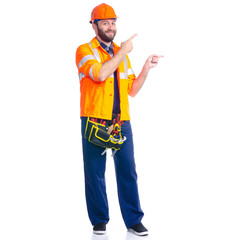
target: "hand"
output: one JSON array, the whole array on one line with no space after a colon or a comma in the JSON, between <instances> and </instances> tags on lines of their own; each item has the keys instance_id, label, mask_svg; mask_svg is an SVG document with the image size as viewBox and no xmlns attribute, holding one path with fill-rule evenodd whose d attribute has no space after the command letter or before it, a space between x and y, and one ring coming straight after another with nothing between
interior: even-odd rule
<instances>
[{"instance_id":1,"label":"hand","mask_svg":"<svg viewBox=\"0 0 240 240\"><path fill-rule=\"evenodd\" d=\"M145 63L144 67L148 69L150 69L156 66L157 65L160 58L165 57L161 55L157 55L153 54L154 55L149 56Z\"/></svg>"},{"instance_id":2,"label":"hand","mask_svg":"<svg viewBox=\"0 0 240 240\"><path fill-rule=\"evenodd\" d=\"M130 53L132 51L133 47L132 40L138 35L136 34L135 34L127 40L121 43L121 48L124 52L126 54Z\"/></svg>"}]
</instances>

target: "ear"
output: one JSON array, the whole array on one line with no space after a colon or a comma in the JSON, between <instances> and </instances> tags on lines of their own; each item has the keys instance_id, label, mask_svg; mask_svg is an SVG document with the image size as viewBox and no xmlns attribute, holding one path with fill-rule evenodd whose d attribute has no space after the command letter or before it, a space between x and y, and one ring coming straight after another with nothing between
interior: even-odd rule
<instances>
[{"instance_id":1,"label":"ear","mask_svg":"<svg viewBox=\"0 0 240 240\"><path fill-rule=\"evenodd\" d=\"M97 32L97 27L95 23L92 23L92 27L96 34L97 36L98 30Z\"/></svg>"}]
</instances>

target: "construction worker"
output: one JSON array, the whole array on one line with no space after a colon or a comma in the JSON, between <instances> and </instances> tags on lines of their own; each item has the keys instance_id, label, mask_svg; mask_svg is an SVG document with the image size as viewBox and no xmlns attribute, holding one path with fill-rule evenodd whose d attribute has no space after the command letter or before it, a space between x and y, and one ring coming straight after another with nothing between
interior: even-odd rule
<instances>
[{"instance_id":1,"label":"construction worker","mask_svg":"<svg viewBox=\"0 0 240 240\"><path fill-rule=\"evenodd\" d=\"M156 66L161 56L155 55L151 55L146 61L137 79L132 69L130 61L127 54L131 52L133 48L132 40L136 37L136 34L127 40L121 43L120 47L116 45L113 41L117 31L116 23L117 17L112 7L104 3L97 6L92 10L90 22L96 35L90 42L79 46L76 52L76 64L78 68L81 95L80 99L82 136L82 145L84 165L85 186L85 190L88 213L95 234L104 234L106 231L106 225L109 220L108 204L106 191L105 180L106 154L102 154L104 149L95 145L88 141L84 136L87 122L89 117L102 121L113 121L115 117L120 115L120 119L123 123L121 127L122 135L126 136L126 141L122 145L121 149L114 154L114 160L116 175L120 208L124 222L128 230L140 236L148 235L148 230L142 225L143 212L140 205L135 164L132 133L130 121L128 95L133 97L138 93L145 81L150 69Z\"/></svg>"}]
</instances>

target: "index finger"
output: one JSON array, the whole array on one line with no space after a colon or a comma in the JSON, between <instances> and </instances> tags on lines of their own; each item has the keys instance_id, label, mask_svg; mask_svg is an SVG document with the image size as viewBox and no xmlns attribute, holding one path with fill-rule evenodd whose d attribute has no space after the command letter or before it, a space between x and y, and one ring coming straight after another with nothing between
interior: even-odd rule
<instances>
[{"instance_id":1,"label":"index finger","mask_svg":"<svg viewBox=\"0 0 240 240\"><path fill-rule=\"evenodd\" d=\"M131 37L130 36L129 40L133 40L138 34L136 33Z\"/></svg>"},{"instance_id":2,"label":"index finger","mask_svg":"<svg viewBox=\"0 0 240 240\"><path fill-rule=\"evenodd\" d=\"M162 55L155 55L151 56L154 58L158 58L159 59L165 57Z\"/></svg>"}]
</instances>

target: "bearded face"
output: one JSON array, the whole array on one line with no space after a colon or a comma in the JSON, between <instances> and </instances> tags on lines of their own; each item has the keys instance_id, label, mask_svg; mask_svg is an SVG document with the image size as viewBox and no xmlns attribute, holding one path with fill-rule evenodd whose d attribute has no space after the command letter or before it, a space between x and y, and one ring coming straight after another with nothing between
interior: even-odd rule
<instances>
[{"instance_id":1,"label":"bearded face","mask_svg":"<svg viewBox=\"0 0 240 240\"><path fill-rule=\"evenodd\" d=\"M117 31L116 27L115 20L102 20L97 23L96 22L98 36L105 42L108 42L106 43L112 42L115 36Z\"/></svg>"}]
</instances>

